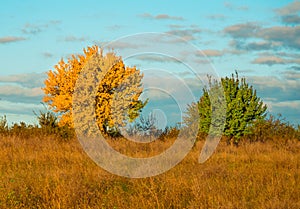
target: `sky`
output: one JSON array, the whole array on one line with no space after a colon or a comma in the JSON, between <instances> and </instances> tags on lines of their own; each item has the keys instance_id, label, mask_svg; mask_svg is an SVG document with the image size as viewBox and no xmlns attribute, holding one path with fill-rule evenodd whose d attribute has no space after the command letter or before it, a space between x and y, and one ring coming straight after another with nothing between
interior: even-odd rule
<instances>
[{"instance_id":1,"label":"sky","mask_svg":"<svg viewBox=\"0 0 300 209\"><path fill-rule=\"evenodd\" d=\"M0 116L6 115L10 124L21 121L37 123L33 112L43 109L42 102L44 81L47 77L46 72L52 69L60 59L67 59L72 54L82 54L84 48L95 45L112 47L118 55L124 57L126 65L135 65L146 73L143 82L153 88L144 97L154 101L148 106L154 109L163 124L171 124L183 109L174 107L183 97L191 93L198 100L205 82L194 77L211 73L218 77L230 76L235 71L257 90L258 95L268 107L268 113L276 116L280 113L285 120L292 124L300 124L300 60L299 56L300 42L300 1L289 0L263 1L254 0L232 1L217 0L211 1L174 0L170 1L123 1L119 0L103 1L96 0L70 1L11 0L2 2L0 9L0 55L1 59L0 74ZM186 97L185 103L193 101L192 97Z\"/></svg>"}]
</instances>

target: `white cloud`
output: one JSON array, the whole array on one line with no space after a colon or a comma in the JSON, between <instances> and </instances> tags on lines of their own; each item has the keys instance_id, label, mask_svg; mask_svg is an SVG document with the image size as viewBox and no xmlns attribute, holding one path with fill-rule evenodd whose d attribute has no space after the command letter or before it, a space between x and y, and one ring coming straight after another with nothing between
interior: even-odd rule
<instances>
[{"instance_id":1,"label":"white cloud","mask_svg":"<svg viewBox=\"0 0 300 209\"><path fill-rule=\"evenodd\" d=\"M224 29L224 32L230 35L235 38L246 38L255 36L258 30L260 30L261 26L260 27L257 23L249 22L247 23L237 24L229 26Z\"/></svg>"},{"instance_id":2,"label":"white cloud","mask_svg":"<svg viewBox=\"0 0 300 209\"><path fill-rule=\"evenodd\" d=\"M25 34L35 34L39 33L43 31L47 28L53 25L56 25L62 22L58 20L53 20L51 21L50 21L44 24L38 24L26 23L22 29L22 32Z\"/></svg>"},{"instance_id":3,"label":"white cloud","mask_svg":"<svg viewBox=\"0 0 300 209\"><path fill-rule=\"evenodd\" d=\"M148 13L145 13L138 16L141 16L139 17L146 18L160 20L177 20L181 21L185 19L184 18L180 16L171 16L167 14L164 14L152 15Z\"/></svg>"},{"instance_id":4,"label":"white cloud","mask_svg":"<svg viewBox=\"0 0 300 209\"><path fill-rule=\"evenodd\" d=\"M198 28L194 28L193 26L193 28L177 29L171 30L166 32L166 33L181 37L183 39L187 41L196 40L196 36L202 32L202 30Z\"/></svg>"},{"instance_id":5,"label":"white cloud","mask_svg":"<svg viewBox=\"0 0 300 209\"><path fill-rule=\"evenodd\" d=\"M212 15L208 15L207 18L214 20L225 20L227 17L225 15L221 14L214 14Z\"/></svg>"},{"instance_id":6,"label":"white cloud","mask_svg":"<svg viewBox=\"0 0 300 209\"><path fill-rule=\"evenodd\" d=\"M299 11L300 11L300 1L296 0L283 7L275 10L278 14L283 15L288 15L296 13Z\"/></svg>"},{"instance_id":7,"label":"white cloud","mask_svg":"<svg viewBox=\"0 0 300 209\"><path fill-rule=\"evenodd\" d=\"M291 101L286 101L276 102L272 102L272 106L275 107L286 108L299 109L300 107L300 100L295 100Z\"/></svg>"},{"instance_id":8,"label":"white cloud","mask_svg":"<svg viewBox=\"0 0 300 209\"><path fill-rule=\"evenodd\" d=\"M6 36L4 37L0 37L0 44L3 44L15 42L26 40L26 38L22 37L10 36Z\"/></svg>"},{"instance_id":9,"label":"white cloud","mask_svg":"<svg viewBox=\"0 0 300 209\"><path fill-rule=\"evenodd\" d=\"M266 40L273 41L280 43L283 46L295 49L300 49L300 26L291 27L289 26L276 26L268 28L261 29L261 30L257 32L256 36L262 38Z\"/></svg>"},{"instance_id":10,"label":"white cloud","mask_svg":"<svg viewBox=\"0 0 300 209\"><path fill-rule=\"evenodd\" d=\"M43 95L43 92L41 88L40 87L30 88L23 87L11 85L0 85L0 95L3 96L13 96L11 95L26 97L39 97Z\"/></svg>"},{"instance_id":11,"label":"white cloud","mask_svg":"<svg viewBox=\"0 0 300 209\"><path fill-rule=\"evenodd\" d=\"M33 112L34 110L37 114L40 110L44 110L45 107L42 104L38 103L32 103L12 102L4 100L0 100L0 117L5 115L9 125L23 121L29 124L37 124L37 120L35 114L34 116Z\"/></svg>"},{"instance_id":12,"label":"white cloud","mask_svg":"<svg viewBox=\"0 0 300 209\"><path fill-rule=\"evenodd\" d=\"M219 50L208 49L206 50L201 50L202 53L208 57L216 57L224 55L223 54L223 52Z\"/></svg>"},{"instance_id":13,"label":"white cloud","mask_svg":"<svg viewBox=\"0 0 300 209\"><path fill-rule=\"evenodd\" d=\"M12 113L28 114L32 114L33 112L33 110L40 109L44 106L38 102L36 103L28 103L16 102L12 102L5 100L0 100L0 109L1 114Z\"/></svg>"},{"instance_id":14,"label":"white cloud","mask_svg":"<svg viewBox=\"0 0 300 209\"><path fill-rule=\"evenodd\" d=\"M126 42L118 40L110 42L101 42L95 41L96 44L101 46L102 47L112 49L135 49L139 48L144 46L143 45L137 44L130 42Z\"/></svg>"},{"instance_id":15,"label":"white cloud","mask_svg":"<svg viewBox=\"0 0 300 209\"><path fill-rule=\"evenodd\" d=\"M249 7L247 6L237 6L231 3L232 2L225 1L224 4L225 7L231 10L236 10L245 11L249 10Z\"/></svg>"},{"instance_id":16,"label":"white cloud","mask_svg":"<svg viewBox=\"0 0 300 209\"><path fill-rule=\"evenodd\" d=\"M285 60L279 57L273 56L268 56L266 57L259 57L252 61L252 63L257 64L265 64L271 66L275 64L285 64L286 62Z\"/></svg>"},{"instance_id":17,"label":"white cloud","mask_svg":"<svg viewBox=\"0 0 300 209\"><path fill-rule=\"evenodd\" d=\"M293 15L286 15L281 17L282 22L288 24L300 24L300 16L295 14Z\"/></svg>"},{"instance_id":18,"label":"white cloud","mask_svg":"<svg viewBox=\"0 0 300 209\"><path fill-rule=\"evenodd\" d=\"M41 54L46 58L50 58L54 57L54 54L48 52L45 52Z\"/></svg>"},{"instance_id":19,"label":"white cloud","mask_svg":"<svg viewBox=\"0 0 300 209\"><path fill-rule=\"evenodd\" d=\"M83 42L88 40L88 38L86 37L77 37L70 35L72 36L68 36L63 39L64 41L69 42Z\"/></svg>"},{"instance_id":20,"label":"white cloud","mask_svg":"<svg viewBox=\"0 0 300 209\"><path fill-rule=\"evenodd\" d=\"M300 64L300 59L288 59L282 58L278 56L275 56L270 55L266 56L261 56L257 58L252 61L253 64L263 64L271 66L277 64Z\"/></svg>"},{"instance_id":21,"label":"white cloud","mask_svg":"<svg viewBox=\"0 0 300 209\"><path fill-rule=\"evenodd\" d=\"M44 85L43 83L46 78L46 73L24 73L22 74L5 75L0 75L0 84L3 83L14 83L20 85L24 87L32 88L33 87L41 87Z\"/></svg>"},{"instance_id":22,"label":"white cloud","mask_svg":"<svg viewBox=\"0 0 300 209\"><path fill-rule=\"evenodd\" d=\"M145 55L134 56L134 60L135 59L143 61L152 62L179 62L181 61L174 58L166 56L153 54L143 54Z\"/></svg>"},{"instance_id":23,"label":"white cloud","mask_svg":"<svg viewBox=\"0 0 300 209\"><path fill-rule=\"evenodd\" d=\"M44 73L31 73L27 74L19 74L3 76L0 76L0 99L5 100L13 102L18 102L27 103L40 102L41 100L43 95L44 95L42 90L43 82L46 78L46 74Z\"/></svg>"},{"instance_id":24,"label":"white cloud","mask_svg":"<svg viewBox=\"0 0 300 209\"><path fill-rule=\"evenodd\" d=\"M296 93L299 91L300 87L300 82L296 80L293 77L292 79L287 77L280 77L285 75L285 73L281 74L276 75L278 76L250 76L246 79L252 83L262 90L264 90L268 89L270 95L274 95L275 96L280 100L279 94L281 93L277 90L284 91L283 95L284 94L288 96L288 94L286 93L290 92L290 94L300 97L300 95Z\"/></svg>"}]
</instances>

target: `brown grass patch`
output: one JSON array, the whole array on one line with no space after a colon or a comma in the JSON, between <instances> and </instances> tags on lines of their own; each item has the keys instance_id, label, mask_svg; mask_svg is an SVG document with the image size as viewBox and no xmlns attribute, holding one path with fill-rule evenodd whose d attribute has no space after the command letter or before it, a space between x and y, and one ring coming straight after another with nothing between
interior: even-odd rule
<instances>
[{"instance_id":1,"label":"brown grass patch","mask_svg":"<svg viewBox=\"0 0 300 209\"><path fill-rule=\"evenodd\" d=\"M203 164L198 164L198 158L203 142L198 142L186 158L178 165L169 171L161 175L143 179L131 179L112 175L96 165L83 151L78 141L74 139L67 142L56 140L53 136L43 137L24 138L18 137L0 137L0 208L150 208L295 208L300 208L300 142L290 142L282 146L272 142L264 143L242 144L238 147L230 147L224 143L220 143L214 155ZM153 155L170 146L173 141L167 142L158 141L150 145L136 146L141 150L128 149L127 142L109 141L115 148L124 153L138 156Z\"/></svg>"}]
</instances>

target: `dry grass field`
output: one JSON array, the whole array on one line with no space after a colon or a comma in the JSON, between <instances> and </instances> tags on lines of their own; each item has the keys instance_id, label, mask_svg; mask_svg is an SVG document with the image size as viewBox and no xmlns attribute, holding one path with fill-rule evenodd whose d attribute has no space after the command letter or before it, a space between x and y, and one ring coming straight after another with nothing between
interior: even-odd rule
<instances>
[{"instance_id":1,"label":"dry grass field","mask_svg":"<svg viewBox=\"0 0 300 209\"><path fill-rule=\"evenodd\" d=\"M65 142L50 136L25 137L8 136L0 138L0 208L117 208L121 209L134 208L239 208L266 208L271 209L300 208L300 142L291 141L283 145L274 142L260 143L243 143L238 147L233 147L220 143L214 155L202 165L197 163L198 158L203 142L199 142L181 163L169 171L158 176L142 179L131 179L113 175L99 167L87 156L76 139ZM147 145L139 146L138 150L126 145L124 140L113 140L109 143L123 153L130 153L135 156L153 155L171 145L172 142L157 141Z\"/></svg>"}]
</instances>

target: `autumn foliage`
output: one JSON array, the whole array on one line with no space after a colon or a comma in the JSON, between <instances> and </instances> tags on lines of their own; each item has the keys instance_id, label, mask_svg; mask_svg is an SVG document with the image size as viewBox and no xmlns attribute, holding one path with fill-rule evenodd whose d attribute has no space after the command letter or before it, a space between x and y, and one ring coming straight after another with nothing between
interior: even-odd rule
<instances>
[{"instance_id":1,"label":"autumn foliage","mask_svg":"<svg viewBox=\"0 0 300 209\"><path fill-rule=\"evenodd\" d=\"M95 66L92 68L100 68L100 80L95 100L96 100L96 105L95 109L98 126L101 131L106 133L110 130L115 130L117 125L124 125L124 121L131 121L138 117L141 110L146 104L146 102L142 102L139 98L143 90L141 83L143 76L136 67L126 67L122 59L111 52L104 55L103 50L96 46L86 48L83 55L72 55L66 62L62 59L54 66L54 70L51 70L47 73L48 77L45 81L45 86L43 90L45 94L43 101L48 104L53 111L59 113L59 126L66 126L73 127L72 114L72 98L76 82L81 71L87 64L92 65L98 65L97 60L101 60L102 64L108 63L114 61L110 68L107 70L102 70L100 66ZM122 113L120 112L120 108L122 108Z\"/></svg>"}]
</instances>

